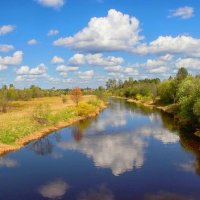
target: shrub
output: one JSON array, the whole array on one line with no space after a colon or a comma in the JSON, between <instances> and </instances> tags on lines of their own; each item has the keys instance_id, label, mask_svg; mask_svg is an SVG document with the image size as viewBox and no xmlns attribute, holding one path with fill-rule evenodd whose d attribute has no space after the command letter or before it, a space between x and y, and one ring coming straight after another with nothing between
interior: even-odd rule
<instances>
[{"instance_id":1,"label":"shrub","mask_svg":"<svg viewBox=\"0 0 200 200\"><path fill-rule=\"evenodd\" d=\"M93 98L94 99L90 99L87 103L92 105L96 107L101 105L101 101L97 99Z\"/></svg>"},{"instance_id":2,"label":"shrub","mask_svg":"<svg viewBox=\"0 0 200 200\"><path fill-rule=\"evenodd\" d=\"M198 116L199 119L198 119L200 122L200 100L199 98L195 104L194 103L193 109L193 113L197 116Z\"/></svg>"},{"instance_id":3,"label":"shrub","mask_svg":"<svg viewBox=\"0 0 200 200\"><path fill-rule=\"evenodd\" d=\"M33 119L40 124L48 124L49 121L48 118L49 117L51 112L50 107L48 104L41 104L36 107L35 108L33 111Z\"/></svg>"},{"instance_id":4,"label":"shrub","mask_svg":"<svg viewBox=\"0 0 200 200\"><path fill-rule=\"evenodd\" d=\"M81 102L77 107L77 114L80 116L87 116L92 113L96 110L95 106L91 104L83 102Z\"/></svg>"}]
</instances>

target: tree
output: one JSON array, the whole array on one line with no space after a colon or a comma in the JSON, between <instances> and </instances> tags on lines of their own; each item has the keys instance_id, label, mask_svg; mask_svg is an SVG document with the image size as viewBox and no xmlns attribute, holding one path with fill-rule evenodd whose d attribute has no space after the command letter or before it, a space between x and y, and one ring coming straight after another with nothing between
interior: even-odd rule
<instances>
[{"instance_id":1,"label":"tree","mask_svg":"<svg viewBox=\"0 0 200 200\"><path fill-rule=\"evenodd\" d=\"M161 102L166 103L164 104L169 104L177 102L176 101L176 90L177 90L174 83L174 79L170 79L172 80L166 80L161 83L159 87L158 91L160 98Z\"/></svg>"},{"instance_id":2,"label":"tree","mask_svg":"<svg viewBox=\"0 0 200 200\"><path fill-rule=\"evenodd\" d=\"M178 70L176 77L178 81L179 82L180 82L185 79L188 75L188 72L186 68L182 67Z\"/></svg>"},{"instance_id":3,"label":"tree","mask_svg":"<svg viewBox=\"0 0 200 200\"><path fill-rule=\"evenodd\" d=\"M79 103L81 99L83 94L82 93L81 89L78 87L74 88L70 93L70 96L73 102L78 106Z\"/></svg>"}]
</instances>

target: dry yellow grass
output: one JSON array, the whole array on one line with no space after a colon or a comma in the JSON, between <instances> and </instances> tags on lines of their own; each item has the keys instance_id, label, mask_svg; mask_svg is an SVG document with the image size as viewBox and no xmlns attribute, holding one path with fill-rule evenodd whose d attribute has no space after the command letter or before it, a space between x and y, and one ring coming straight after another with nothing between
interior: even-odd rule
<instances>
[{"instance_id":1,"label":"dry yellow grass","mask_svg":"<svg viewBox=\"0 0 200 200\"><path fill-rule=\"evenodd\" d=\"M73 111L74 103L71 101L69 96L67 96L67 102L63 103L61 97L51 97L39 98L33 99L29 101L22 101L12 102L11 107L11 109L6 113L0 113L0 144L7 144L16 145L16 141L36 131L40 130L45 127L47 126L45 125L39 124L35 121L33 119L32 115L34 108L41 104L46 105L48 104L50 106L52 115L52 124L53 122L65 121L74 117ZM83 96L82 101L86 102L96 97L91 95L89 96Z\"/></svg>"}]
</instances>

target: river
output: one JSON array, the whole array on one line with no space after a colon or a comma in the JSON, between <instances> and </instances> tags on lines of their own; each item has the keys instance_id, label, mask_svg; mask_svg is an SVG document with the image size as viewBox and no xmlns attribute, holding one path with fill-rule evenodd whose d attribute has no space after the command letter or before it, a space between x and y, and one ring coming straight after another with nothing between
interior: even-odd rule
<instances>
[{"instance_id":1,"label":"river","mask_svg":"<svg viewBox=\"0 0 200 200\"><path fill-rule=\"evenodd\" d=\"M76 200L172 200L184 200L188 199L195 200L200 199L200 140L187 132L179 132L171 117L159 111L137 106L124 100L111 99L108 108L103 111L100 115L93 119L83 121L53 133L37 141L31 143L22 149L4 156L0 157L0 200L32 200L53 199Z\"/></svg>"}]
</instances>

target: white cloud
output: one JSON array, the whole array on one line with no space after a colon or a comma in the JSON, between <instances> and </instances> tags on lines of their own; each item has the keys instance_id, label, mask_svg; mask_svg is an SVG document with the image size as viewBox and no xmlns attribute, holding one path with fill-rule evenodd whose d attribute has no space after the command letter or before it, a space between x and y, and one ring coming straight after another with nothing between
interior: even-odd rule
<instances>
[{"instance_id":1,"label":"white cloud","mask_svg":"<svg viewBox=\"0 0 200 200\"><path fill-rule=\"evenodd\" d=\"M59 199L63 197L67 191L68 189L69 191L69 185L65 182L61 180L55 180L55 181L48 183L40 187L39 190L38 190L41 195L45 198L54 199Z\"/></svg>"},{"instance_id":2,"label":"white cloud","mask_svg":"<svg viewBox=\"0 0 200 200\"><path fill-rule=\"evenodd\" d=\"M149 70L150 73L158 73L156 74L160 73L158 74L166 72L168 69L167 67L162 66L160 67L159 67L152 69Z\"/></svg>"},{"instance_id":3,"label":"white cloud","mask_svg":"<svg viewBox=\"0 0 200 200\"><path fill-rule=\"evenodd\" d=\"M126 67L123 69L123 73L125 73L131 76L132 75L138 75L139 74L138 70L133 68L134 67Z\"/></svg>"},{"instance_id":4,"label":"white cloud","mask_svg":"<svg viewBox=\"0 0 200 200\"><path fill-rule=\"evenodd\" d=\"M200 68L200 59L196 58L180 58L178 59L177 59L175 64L177 68L181 68L182 67L193 70L199 70Z\"/></svg>"},{"instance_id":5,"label":"white cloud","mask_svg":"<svg viewBox=\"0 0 200 200\"><path fill-rule=\"evenodd\" d=\"M21 75L42 75L46 74L46 71L47 69L45 65L41 63L41 64L34 68L29 68L29 66L23 66L19 68L16 72L16 74Z\"/></svg>"},{"instance_id":6,"label":"white cloud","mask_svg":"<svg viewBox=\"0 0 200 200\"><path fill-rule=\"evenodd\" d=\"M65 2L64 0L36 0L38 3L44 6L48 7L59 8L63 6Z\"/></svg>"},{"instance_id":7,"label":"white cloud","mask_svg":"<svg viewBox=\"0 0 200 200\"><path fill-rule=\"evenodd\" d=\"M59 31L56 29L53 29L49 30L49 31L47 35L49 36L53 36L59 34Z\"/></svg>"},{"instance_id":8,"label":"white cloud","mask_svg":"<svg viewBox=\"0 0 200 200\"><path fill-rule=\"evenodd\" d=\"M180 17L182 19L188 19L190 18L194 15L194 11L193 7L185 6L186 7L182 7L175 10L171 10L169 16L167 17Z\"/></svg>"},{"instance_id":9,"label":"white cloud","mask_svg":"<svg viewBox=\"0 0 200 200\"><path fill-rule=\"evenodd\" d=\"M138 75L139 72L138 71L136 68L129 66L131 67L123 67L119 65L115 65L117 66L110 66L103 68L110 73L107 75L110 75L116 77L123 77L124 74L131 76Z\"/></svg>"},{"instance_id":10,"label":"white cloud","mask_svg":"<svg viewBox=\"0 0 200 200\"><path fill-rule=\"evenodd\" d=\"M27 44L30 45L35 45L39 42L35 39L32 39L28 41Z\"/></svg>"},{"instance_id":11,"label":"white cloud","mask_svg":"<svg viewBox=\"0 0 200 200\"><path fill-rule=\"evenodd\" d=\"M107 71L112 72L122 72L123 70L122 66L118 65L116 66L110 66L103 68Z\"/></svg>"},{"instance_id":12,"label":"white cloud","mask_svg":"<svg viewBox=\"0 0 200 200\"><path fill-rule=\"evenodd\" d=\"M15 66L21 64L23 57L23 52L21 51L17 51L13 53L13 56L9 56L1 57L0 55L0 66L1 66L0 68L2 69L6 69L8 65L9 66Z\"/></svg>"},{"instance_id":13,"label":"white cloud","mask_svg":"<svg viewBox=\"0 0 200 200\"><path fill-rule=\"evenodd\" d=\"M7 69L7 66L3 65L0 65L0 71Z\"/></svg>"},{"instance_id":14,"label":"white cloud","mask_svg":"<svg viewBox=\"0 0 200 200\"><path fill-rule=\"evenodd\" d=\"M60 65L56 68L56 72L57 70L61 76L66 77L67 76L69 72L75 72L79 70L79 67L72 66Z\"/></svg>"},{"instance_id":15,"label":"white cloud","mask_svg":"<svg viewBox=\"0 0 200 200\"><path fill-rule=\"evenodd\" d=\"M146 72L155 73L163 73L167 71L168 69L169 71L171 67L174 67L174 64L172 64L173 61L172 60L173 56L170 54L165 54L167 55L156 57L158 58L153 59L149 59L144 63L138 65L148 71Z\"/></svg>"},{"instance_id":16,"label":"white cloud","mask_svg":"<svg viewBox=\"0 0 200 200\"><path fill-rule=\"evenodd\" d=\"M4 44L0 45L0 51L3 52L8 52L14 50L14 46L12 45L11 45Z\"/></svg>"},{"instance_id":17,"label":"white cloud","mask_svg":"<svg viewBox=\"0 0 200 200\"><path fill-rule=\"evenodd\" d=\"M132 51L133 53L142 54L173 54L171 55L178 54L182 54L188 56L200 57L200 39L194 38L190 36L182 35L176 37L168 36L160 36L155 40L151 42L150 43L149 45L143 44L144 45L140 45Z\"/></svg>"},{"instance_id":18,"label":"white cloud","mask_svg":"<svg viewBox=\"0 0 200 200\"><path fill-rule=\"evenodd\" d=\"M30 70L29 67L30 66L21 66L16 72L16 74L21 75L28 74Z\"/></svg>"},{"instance_id":19,"label":"white cloud","mask_svg":"<svg viewBox=\"0 0 200 200\"><path fill-rule=\"evenodd\" d=\"M73 65L79 65L77 66L88 64L86 65L97 66L113 66L122 64L124 61L125 60L121 57L107 56L109 57L103 57L103 55L99 53L97 54L86 54L86 55L78 53L79 54L76 54L72 57L69 59L69 63Z\"/></svg>"},{"instance_id":20,"label":"white cloud","mask_svg":"<svg viewBox=\"0 0 200 200\"><path fill-rule=\"evenodd\" d=\"M47 67L43 64L41 62L41 64L35 67L36 68L31 68L28 66L22 66L18 69L16 71L17 76L15 81L32 81L36 80L36 78L44 77L48 78L47 71Z\"/></svg>"},{"instance_id":21,"label":"white cloud","mask_svg":"<svg viewBox=\"0 0 200 200\"><path fill-rule=\"evenodd\" d=\"M89 52L116 51L122 50L129 51L133 46L137 45L140 40L144 38L139 35L140 30L139 21L134 17L132 17L126 14L124 14L113 9L110 9L108 13L107 17L93 17L85 28L73 36L69 37L61 38L55 41L54 40L54 45L58 46L62 46L69 47L73 49L78 50Z\"/></svg>"},{"instance_id":22,"label":"white cloud","mask_svg":"<svg viewBox=\"0 0 200 200\"><path fill-rule=\"evenodd\" d=\"M69 66L63 65L59 65L56 69L57 71L61 73L62 76L62 73L65 73L77 71L79 68L80 67Z\"/></svg>"},{"instance_id":23,"label":"white cloud","mask_svg":"<svg viewBox=\"0 0 200 200\"><path fill-rule=\"evenodd\" d=\"M64 59L58 56L54 56L51 61L52 64L59 64L64 63Z\"/></svg>"},{"instance_id":24,"label":"white cloud","mask_svg":"<svg viewBox=\"0 0 200 200\"><path fill-rule=\"evenodd\" d=\"M8 33L12 32L15 28L15 26L11 25L2 25L4 26L0 26L0 36L5 35Z\"/></svg>"},{"instance_id":25,"label":"white cloud","mask_svg":"<svg viewBox=\"0 0 200 200\"><path fill-rule=\"evenodd\" d=\"M94 75L94 70L87 70L89 71L79 72L81 71L78 72L79 76L79 78L86 80L91 79Z\"/></svg>"}]
</instances>

